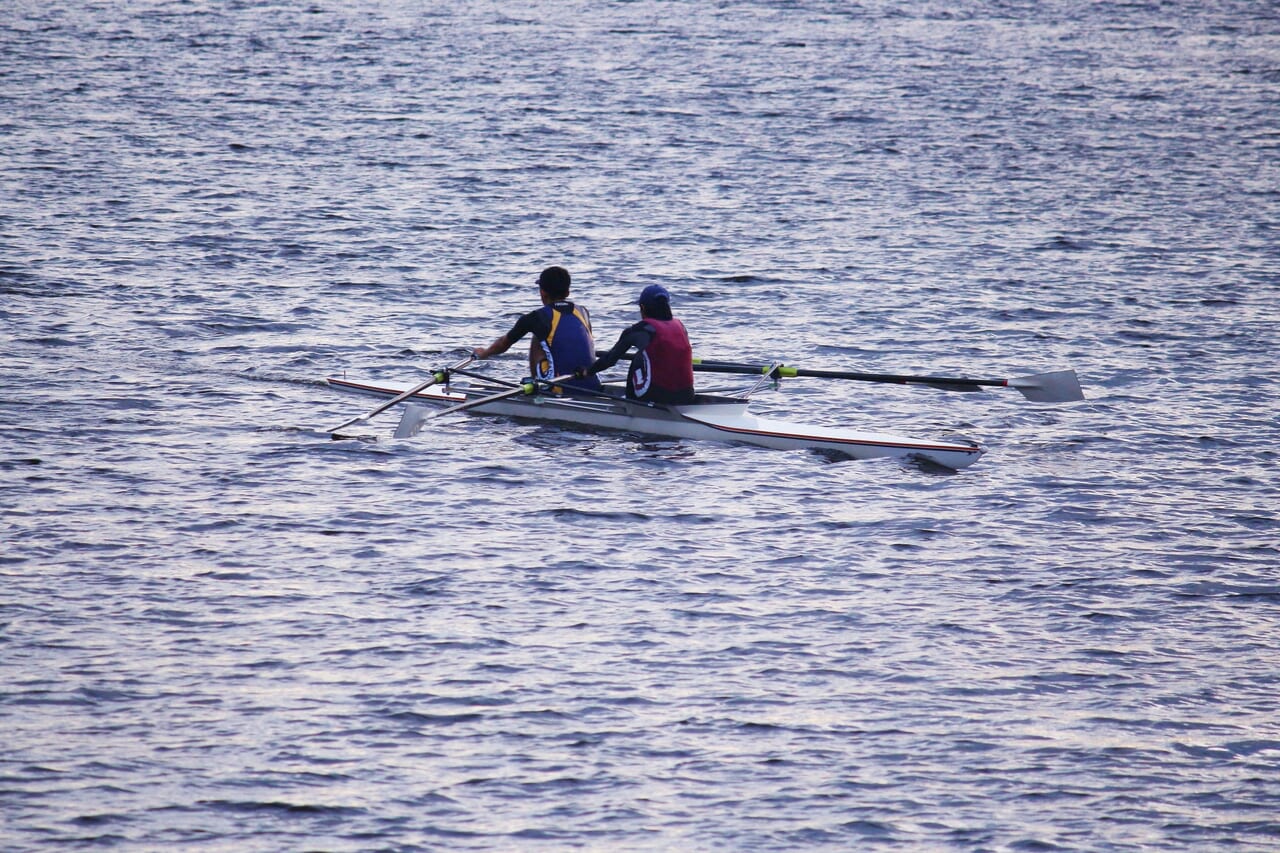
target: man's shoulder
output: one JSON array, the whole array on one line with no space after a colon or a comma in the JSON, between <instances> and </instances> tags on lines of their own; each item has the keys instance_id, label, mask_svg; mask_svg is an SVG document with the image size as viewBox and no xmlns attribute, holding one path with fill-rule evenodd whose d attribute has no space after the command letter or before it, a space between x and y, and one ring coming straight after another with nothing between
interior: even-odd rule
<instances>
[{"instance_id":1,"label":"man's shoulder","mask_svg":"<svg viewBox=\"0 0 1280 853\"><path fill-rule=\"evenodd\" d=\"M518 322L525 327L532 325L544 324L548 322L550 315L549 306L542 306L527 312L520 317Z\"/></svg>"}]
</instances>

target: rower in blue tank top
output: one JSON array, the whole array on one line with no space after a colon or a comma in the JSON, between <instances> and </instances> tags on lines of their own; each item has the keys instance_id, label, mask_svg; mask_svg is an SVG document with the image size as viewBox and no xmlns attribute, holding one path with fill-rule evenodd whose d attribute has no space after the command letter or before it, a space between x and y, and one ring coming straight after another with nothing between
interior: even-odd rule
<instances>
[{"instance_id":1,"label":"rower in blue tank top","mask_svg":"<svg viewBox=\"0 0 1280 853\"><path fill-rule=\"evenodd\" d=\"M527 334L532 336L529 359L531 376L545 379L574 373L591 364L596 356L589 315L585 308L568 300L571 278L567 270L559 266L552 266L543 270L538 279L542 307L521 316L510 329L487 347L477 347L473 351L477 358L484 359L505 352ZM592 375L569 380L565 385L590 390L600 390L600 382Z\"/></svg>"},{"instance_id":2,"label":"rower in blue tank top","mask_svg":"<svg viewBox=\"0 0 1280 853\"><path fill-rule=\"evenodd\" d=\"M685 327L671 313L669 292L662 285L651 285L643 289L638 300L642 320L624 331L610 351L579 372L581 376L593 378L595 374L612 366L630 349L635 349L628 373L626 391L628 398L667 404L685 404L694 402L695 396L691 346Z\"/></svg>"}]
</instances>

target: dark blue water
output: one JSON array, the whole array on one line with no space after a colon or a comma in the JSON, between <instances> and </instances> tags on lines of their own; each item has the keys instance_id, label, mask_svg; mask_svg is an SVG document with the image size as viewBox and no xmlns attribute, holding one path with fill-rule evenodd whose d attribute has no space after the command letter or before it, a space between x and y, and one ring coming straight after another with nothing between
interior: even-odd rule
<instances>
[{"instance_id":1,"label":"dark blue water","mask_svg":"<svg viewBox=\"0 0 1280 853\"><path fill-rule=\"evenodd\" d=\"M634 849L1274 850L1280 843L1280 555L1275 304L1280 293L1280 15L1272 3L665 2L512 4L160 2L17 3L0 7L0 572L0 845L7 849L406 850ZM1051 407L1006 391L978 394L799 379L756 395L754 411L801 421L984 442L990 453L962 472L452 416L410 441L393 441L394 413L373 421L377 441L330 441L326 430L373 405L324 388L324 376L418 380L537 304L532 280L550 262L566 265L605 342L634 320L633 295L653 281L666 283L702 357L866 371L1004 377L1074 367L1090 399ZM524 373L514 354L490 365L507 379Z\"/></svg>"}]
</instances>

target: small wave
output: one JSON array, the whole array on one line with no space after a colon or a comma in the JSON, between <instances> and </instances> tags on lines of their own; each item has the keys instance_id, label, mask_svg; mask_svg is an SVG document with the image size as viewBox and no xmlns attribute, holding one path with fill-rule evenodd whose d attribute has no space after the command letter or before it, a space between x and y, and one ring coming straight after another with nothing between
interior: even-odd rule
<instances>
[{"instance_id":1,"label":"small wave","mask_svg":"<svg viewBox=\"0 0 1280 853\"><path fill-rule=\"evenodd\" d=\"M1080 252L1092 250L1097 245L1087 240L1059 235L1048 241L1033 247L1033 251L1043 251Z\"/></svg>"},{"instance_id":2,"label":"small wave","mask_svg":"<svg viewBox=\"0 0 1280 853\"><path fill-rule=\"evenodd\" d=\"M535 513L535 515L548 515L560 521L571 521L576 520L593 521L647 522L653 517L644 513L629 511L615 511L582 509L567 507L545 510Z\"/></svg>"},{"instance_id":3,"label":"small wave","mask_svg":"<svg viewBox=\"0 0 1280 853\"><path fill-rule=\"evenodd\" d=\"M449 726L479 721L485 718L483 714L475 712L469 712L453 714L435 714L413 711L397 711L383 715L386 719L428 726Z\"/></svg>"},{"instance_id":4,"label":"small wave","mask_svg":"<svg viewBox=\"0 0 1280 853\"><path fill-rule=\"evenodd\" d=\"M281 813L294 815L298 814L342 817L353 817L365 814L365 809L356 807L284 802L285 801L263 801L209 800L197 800L197 804L213 811L225 811L239 814L266 813Z\"/></svg>"}]
</instances>

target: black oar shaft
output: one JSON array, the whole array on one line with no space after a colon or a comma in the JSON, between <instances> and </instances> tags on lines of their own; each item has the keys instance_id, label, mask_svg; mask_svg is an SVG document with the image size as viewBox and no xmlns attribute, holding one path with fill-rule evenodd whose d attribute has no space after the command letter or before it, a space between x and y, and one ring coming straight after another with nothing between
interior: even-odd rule
<instances>
[{"instance_id":1,"label":"black oar shaft","mask_svg":"<svg viewBox=\"0 0 1280 853\"><path fill-rule=\"evenodd\" d=\"M976 392L985 387L1013 388L1030 400L1037 402L1064 402L1084 400L1084 395L1074 371L1069 370L1005 379L982 379L963 377L887 374L795 368L781 365L758 365L729 362L694 360L694 370L751 375L765 375L773 378L810 377L842 379L908 385L922 385L946 390Z\"/></svg>"},{"instance_id":2,"label":"black oar shaft","mask_svg":"<svg viewBox=\"0 0 1280 853\"><path fill-rule=\"evenodd\" d=\"M767 374L779 378L801 377L828 378L899 384L916 384L958 386L981 386L1004 387L1008 385L1008 380L990 380L966 378L888 374L796 368L783 365L773 366L730 362L695 360L694 370L749 375Z\"/></svg>"},{"instance_id":3,"label":"black oar shaft","mask_svg":"<svg viewBox=\"0 0 1280 853\"><path fill-rule=\"evenodd\" d=\"M796 377L828 378L907 385L919 385L960 392L978 392L987 387L1015 389L1027 399L1037 402L1064 402L1084 400L1084 395L1074 371L1066 370L1029 376L1001 379L888 374L796 368L783 365L767 365L695 359L692 366L695 371L762 376L776 379Z\"/></svg>"}]
</instances>

